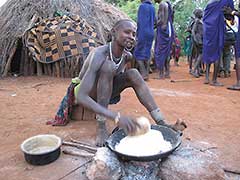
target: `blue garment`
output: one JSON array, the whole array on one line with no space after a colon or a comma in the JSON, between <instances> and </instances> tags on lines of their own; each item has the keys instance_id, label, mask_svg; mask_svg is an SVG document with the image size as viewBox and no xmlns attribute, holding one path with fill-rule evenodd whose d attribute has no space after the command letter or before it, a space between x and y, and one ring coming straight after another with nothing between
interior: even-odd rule
<instances>
[{"instance_id":1,"label":"blue garment","mask_svg":"<svg viewBox=\"0 0 240 180\"><path fill-rule=\"evenodd\" d=\"M223 10L222 10L224 6L228 6L232 8L233 9L234 8L233 1L234 0L218 0L220 1L215 1L208 4L207 5L204 11L203 24L203 62L207 64L210 64L220 60L220 59L224 44L224 38L225 26Z\"/></svg>"},{"instance_id":2,"label":"blue garment","mask_svg":"<svg viewBox=\"0 0 240 180\"><path fill-rule=\"evenodd\" d=\"M136 46L134 50L134 56L136 60L149 60L151 55L151 50L152 44L154 37L154 29L155 13L155 9L151 1L145 1L143 2L142 2L140 6L139 5L137 20L137 42Z\"/></svg>"},{"instance_id":3,"label":"blue garment","mask_svg":"<svg viewBox=\"0 0 240 180\"><path fill-rule=\"evenodd\" d=\"M236 36L235 51L235 56L236 58L240 58L240 18L238 18L238 33L237 31Z\"/></svg>"},{"instance_id":4,"label":"blue garment","mask_svg":"<svg viewBox=\"0 0 240 180\"><path fill-rule=\"evenodd\" d=\"M166 30L162 29L161 25L159 24L157 27L157 31L155 43L154 52L154 56L156 64L158 69L160 69L164 67L165 62L170 56L172 45L174 38L173 18L173 13L172 8L169 2L167 2L168 6L168 24ZM171 33L170 35L170 31L171 29Z\"/></svg>"}]
</instances>

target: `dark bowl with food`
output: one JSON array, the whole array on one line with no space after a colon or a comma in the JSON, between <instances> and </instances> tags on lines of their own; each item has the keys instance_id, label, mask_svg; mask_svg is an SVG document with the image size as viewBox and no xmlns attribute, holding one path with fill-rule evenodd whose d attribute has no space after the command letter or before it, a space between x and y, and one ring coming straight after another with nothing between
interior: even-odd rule
<instances>
[{"instance_id":1,"label":"dark bowl with food","mask_svg":"<svg viewBox=\"0 0 240 180\"><path fill-rule=\"evenodd\" d=\"M137 156L125 154L116 150L116 146L123 138L127 136L123 129L115 129L111 135L106 142L107 147L111 150L120 158L127 161L129 160L140 161L152 161L162 159L167 157L168 156L175 150L179 147L181 143L181 139L182 133L175 131L169 127L157 125L151 125L151 129L153 129L161 132L163 136L164 140L168 141L171 143L172 147L171 149L165 152L160 152L156 154L147 156Z\"/></svg>"}]
</instances>

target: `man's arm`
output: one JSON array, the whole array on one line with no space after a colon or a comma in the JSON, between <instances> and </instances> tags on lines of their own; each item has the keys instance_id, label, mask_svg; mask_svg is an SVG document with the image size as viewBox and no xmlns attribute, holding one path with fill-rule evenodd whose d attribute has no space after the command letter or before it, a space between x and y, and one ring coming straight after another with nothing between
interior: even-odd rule
<instances>
[{"instance_id":1,"label":"man's arm","mask_svg":"<svg viewBox=\"0 0 240 180\"><path fill-rule=\"evenodd\" d=\"M85 107L93 111L98 114L100 114L107 117L107 118L114 119L117 115L117 113L111 111L97 103L93 100L90 96L91 91L95 84L94 84L96 80L97 76L97 73L102 66L105 60L106 62L104 55L101 54L103 53L98 52L94 52L90 58L89 65L81 81L81 83L78 94L77 101Z\"/></svg>"}]
</instances>

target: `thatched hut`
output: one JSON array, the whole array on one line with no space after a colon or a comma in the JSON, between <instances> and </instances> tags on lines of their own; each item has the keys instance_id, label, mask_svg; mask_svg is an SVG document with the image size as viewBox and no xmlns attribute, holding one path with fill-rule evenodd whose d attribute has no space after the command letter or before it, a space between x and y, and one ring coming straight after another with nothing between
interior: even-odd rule
<instances>
[{"instance_id":1,"label":"thatched hut","mask_svg":"<svg viewBox=\"0 0 240 180\"><path fill-rule=\"evenodd\" d=\"M25 37L26 32L34 26L38 21L45 20L48 18L52 18L56 12L61 14L72 14L77 15L86 21L86 23L93 27L97 34L97 44L105 43L109 31L116 21L123 18L127 18L127 16L119 10L111 5L99 0L22 0L8 0L0 9L0 77L4 77L10 73L14 73L26 75L32 75L36 74L40 75L44 74L48 75L64 77L70 77L75 76L79 69L73 69L72 66L78 66L84 58L81 54L74 56L65 58L63 65L61 60L51 63L42 64L34 60L34 56L29 49L29 46L26 46ZM72 61L72 63L68 62Z\"/></svg>"}]
</instances>

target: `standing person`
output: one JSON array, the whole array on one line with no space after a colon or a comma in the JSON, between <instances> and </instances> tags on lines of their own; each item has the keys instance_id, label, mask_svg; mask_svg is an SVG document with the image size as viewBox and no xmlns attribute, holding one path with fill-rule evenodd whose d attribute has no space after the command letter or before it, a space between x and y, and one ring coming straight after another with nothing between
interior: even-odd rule
<instances>
[{"instance_id":1,"label":"standing person","mask_svg":"<svg viewBox=\"0 0 240 180\"><path fill-rule=\"evenodd\" d=\"M190 63L191 49L192 43L191 38L191 34L188 34L185 39L184 42L184 53L186 57L187 55L187 62Z\"/></svg>"},{"instance_id":2,"label":"standing person","mask_svg":"<svg viewBox=\"0 0 240 180\"><path fill-rule=\"evenodd\" d=\"M115 124L129 133L133 132L137 129L137 124L133 118L108 109L108 106L114 99L116 104L120 99L120 93L125 89L130 87L133 88L140 102L148 111L155 122L160 125L168 126L165 121L165 119L159 108L154 100L146 83L136 69L130 69L124 70L124 66L129 60L126 55L126 49L131 49L134 43L135 39L136 28L134 24L131 20L119 20L114 26L112 30L112 41L108 44L100 46L92 50L85 61L79 75L79 87L76 98L78 103L85 108L89 109L96 113L97 125L97 129L96 146L103 146L108 136L105 122L106 118L114 120ZM177 121L176 125L171 125L169 126L177 130L181 130L186 127L185 123ZM56 121L51 122L58 126L60 122L55 118Z\"/></svg>"},{"instance_id":3,"label":"standing person","mask_svg":"<svg viewBox=\"0 0 240 180\"><path fill-rule=\"evenodd\" d=\"M198 78L201 74L200 71L201 67L200 67L202 60L202 55L203 37L203 24L202 19L203 13L201 9L195 9L193 13L195 17L195 20L192 29L193 45L196 51L196 59L194 63L194 68L192 72L191 73L194 77Z\"/></svg>"},{"instance_id":4,"label":"standing person","mask_svg":"<svg viewBox=\"0 0 240 180\"><path fill-rule=\"evenodd\" d=\"M229 87L227 87L227 89L232 90L236 90L240 91L240 3L239 1L238 8L238 12L237 10L233 10L233 8L229 8L227 7L224 9L225 13L238 16L239 17L238 20L238 30L236 34L235 52L236 64L236 80L237 78L236 84L233 85Z\"/></svg>"},{"instance_id":5,"label":"standing person","mask_svg":"<svg viewBox=\"0 0 240 180\"><path fill-rule=\"evenodd\" d=\"M224 44L224 35L225 29L224 14L222 10L224 6L228 6L233 9L234 5L233 4L233 0L209 0L207 5L204 11L203 24L203 62L206 63L206 69L205 84L209 84L215 86L220 86L224 85L217 81L219 66L220 59ZM210 65L214 63L214 68L212 82L210 83L209 77L210 69Z\"/></svg>"},{"instance_id":6,"label":"standing person","mask_svg":"<svg viewBox=\"0 0 240 180\"><path fill-rule=\"evenodd\" d=\"M156 0L157 3L159 3L158 15L157 22L157 32L156 36L154 54L157 67L159 70L159 74L158 79L169 78L170 76L170 55L173 41L174 41L173 17L173 11L170 3L168 2L163 2L160 0Z\"/></svg>"},{"instance_id":7,"label":"standing person","mask_svg":"<svg viewBox=\"0 0 240 180\"><path fill-rule=\"evenodd\" d=\"M181 44L180 39L179 41L177 34L175 37L174 45L174 49L173 47L174 51L174 62L175 66L179 66L179 59L181 51Z\"/></svg>"},{"instance_id":8,"label":"standing person","mask_svg":"<svg viewBox=\"0 0 240 180\"><path fill-rule=\"evenodd\" d=\"M138 10L137 21L137 42L136 46L134 50L134 56L136 60L139 67L140 74L141 74L144 80L148 80L149 70L149 61L151 56L151 52L152 44L154 37L154 31L155 13L155 9L153 5L151 0L141 0L141 3Z\"/></svg>"}]
</instances>

